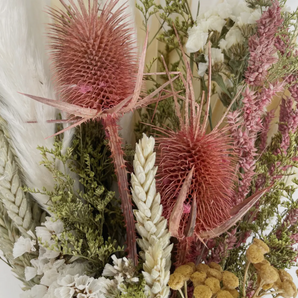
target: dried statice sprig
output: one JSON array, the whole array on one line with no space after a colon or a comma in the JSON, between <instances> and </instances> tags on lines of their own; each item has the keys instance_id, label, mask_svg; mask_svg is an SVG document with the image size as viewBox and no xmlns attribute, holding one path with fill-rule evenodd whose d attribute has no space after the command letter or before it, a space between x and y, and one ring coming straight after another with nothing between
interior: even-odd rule
<instances>
[{"instance_id":1,"label":"dried statice sprig","mask_svg":"<svg viewBox=\"0 0 298 298\"><path fill-rule=\"evenodd\" d=\"M155 166L155 152L153 152L155 141L153 137L148 138L144 133L143 137L136 146L136 151L133 164L134 168L134 173L131 178L132 188L131 190L133 199L138 209L133 211L137 220L136 227L138 232L141 237L137 241L142 250L140 254L145 262L143 266L143 274L147 284L146 290L150 297L168 297L169 293L169 288L167 285L170 273L172 244L170 244L170 235L167 228L167 221L162 215L163 206L160 203L160 194L156 192L155 176L157 169Z\"/></svg>"}]
</instances>

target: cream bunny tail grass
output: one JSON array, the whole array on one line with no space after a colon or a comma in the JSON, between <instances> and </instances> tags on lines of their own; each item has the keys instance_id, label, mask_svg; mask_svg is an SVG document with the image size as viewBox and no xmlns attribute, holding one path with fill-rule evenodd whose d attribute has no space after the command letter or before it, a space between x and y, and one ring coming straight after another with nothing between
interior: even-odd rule
<instances>
[{"instance_id":1,"label":"cream bunny tail grass","mask_svg":"<svg viewBox=\"0 0 298 298\"><path fill-rule=\"evenodd\" d=\"M41 155L37 147L41 145L51 149L54 139L45 139L55 133L55 124L48 124L46 120L56 119L56 110L53 108L34 101L20 93L32 94L43 97L51 98L55 98L54 90L51 84L49 68L47 63L45 47L45 41L43 29L44 25L47 21L45 11L45 1L35 0L0 0L0 29L1 33L0 52L0 116L4 119L7 124L7 128L10 139L25 178L26 183L29 188L34 188L41 189L45 187L49 190L53 189L54 183L51 174L43 167L39 164L41 160ZM40 205L45 209L49 199L48 197L38 194L32 195ZM27 123L31 121L38 123Z\"/></svg>"},{"instance_id":2,"label":"cream bunny tail grass","mask_svg":"<svg viewBox=\"0 0 298 298\"><path fill-rule=\"evenodd\" d=\"M156 187L155 176L157 169L155 166L155 154L154 149L155 141L153 137L148 138L144 133L143 137L136 146L136 151L133 164L134 172L131 178L132 188L131 190L133 199L138 209L133 211L137 220L136 227L141 238L137 240L139 245L142 250L140 254L144 260L143 274L147 284L146 290L150 297L168 297L170 291L167 285L169 279L171 262L170 260L171 256L172 244L170 244L170 235L167 229L167 221L162 215L162 206L160 203L160 194L156 192Z\"/></svg>"}]
</instances>

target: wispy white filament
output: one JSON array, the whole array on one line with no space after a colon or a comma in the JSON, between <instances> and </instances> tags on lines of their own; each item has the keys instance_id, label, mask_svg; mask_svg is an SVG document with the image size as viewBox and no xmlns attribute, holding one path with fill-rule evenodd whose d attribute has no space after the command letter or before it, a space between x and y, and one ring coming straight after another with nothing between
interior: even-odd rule
<instances>
[{"instance_id":1,"label":"wispy white filament","mask_svg":"<svg viewBox=\"0 0 298 298\"><path fill-rule=\"evenodd\" d=\"M7 122L7 129L20 164L23 170L27 185L31 188L41 189L45 187L51 191L53 184L52 175L44 167L40 166L41 156L37 146L43 146L51 148L54 140L53 138L45 139L55 133L55 124L46 123L46 120L56 119L56 110L49 106L38 103L24 96L20 92L53 99L55 97L54 90L51 84L50 77L45 48L45 36L44 32L45 24L47 21L45 11L45 1L35 0L0 0L0 116ZM35 199L45 208L49 198L41 195L34 195ZM39 123L27 123L31 121L36 121Z\"/></svg>"},{"instance_id":2,"label":"wispy white filament","mask_svg":"<svg viewBox=\"0 0 298 298\"><path fill-rule=\"evenodd\" d=\"M169 293L169 288L167 285L169 279L171 262L170 260L172 247L170 243L170 235L167 228L167 221L162 215L162 206L160 203L160 194L156 192L156 187L155 176L157 169L155 166L155 155L154 149L155 141L153 137L148 138L144 133L143 137L136 146L136 151L133 164L134 172L131 179L132 187L131 191L133 199L138 209L133 211L137 220L136 227L141 238L137 240L142 250L140 254L144 261L143 274L147 284L146 289L147 294L151 297L168 297Z\"/></svg>"}]
</instances>

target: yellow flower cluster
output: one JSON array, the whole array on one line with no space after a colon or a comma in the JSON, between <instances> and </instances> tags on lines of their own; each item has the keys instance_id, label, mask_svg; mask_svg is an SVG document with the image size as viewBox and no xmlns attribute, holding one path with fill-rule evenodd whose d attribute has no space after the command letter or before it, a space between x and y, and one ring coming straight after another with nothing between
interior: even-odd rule
<instances>
[{"instance_id":1,"label":"yellow flower cluster","mask_svg":"<svg viewBox=\"0 0 298 298\"><path fill-rule=\"evenodd\" d=\"M198 298L238 298L239 294L236 289L239 285L239 281L237 277L232 273L228 271L223 271L222 267L216 263L212 262L208 265L202 263L197 265L196 267L194 263L188 263L177 268L176 268L175 272L171 275L168 284L171 289L176 290L181 289L184 284L189 280L193 283L194 289L193 297Z\"/></svg>"},{"instance_id":2,"label":"yellow flower cluster","mask_svg":"<svg viewBox=\"0 0 298 298\"><path fill-rule=\"evenodd\" d=\"M264 258L264 254L269 253L270 251L269 247L262 241L258 239L254 239L253 244L251 244L247 250L246 255L247 260L254 265L257 275L257 287L254 297L259 297L263 296L266 291L270 290L268 294L273 291L281 297L287 298L296 297L297 293L297 289L294 283L291 275L284 270L279 270L271 265L269 261ZM258 295L260 292L260 296Z\"/></svg>"}]
</instances>

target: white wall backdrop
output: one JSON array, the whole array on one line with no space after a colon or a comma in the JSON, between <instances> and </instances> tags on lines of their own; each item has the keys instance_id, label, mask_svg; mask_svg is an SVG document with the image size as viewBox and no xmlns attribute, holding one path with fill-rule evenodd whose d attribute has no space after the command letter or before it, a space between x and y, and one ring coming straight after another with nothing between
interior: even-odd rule
<instances>
[{"instance_id":1,"label":"white wall backdrop","mask_svg":"<svg viewBox=\"0 0 298 298\"><path fill-rule=\"evenodd\" d=\"M11 272L9 267L5 263L0 261L0 298L18 298L22 292L21 288L23 284L15 278ZM210 5L214 5L218 0L201 0L201 11L206 10ZM294 10L298 5L298 0L288 0L288 5ZM49 5L51 2L56 4L60 0L42 0L45 4ZM193 3L193 7L197 7L198 0L194 0L197 2ZM0 0L0 4L5 2L10 0ZM134 0L129 0L130 5L133 5ZM298 287L298 280L297 277L295 281ZM293 271L293 276L297 276L294 273ZM41 0L34 0L39 2Z\"/></svg>"}]
</instances>

